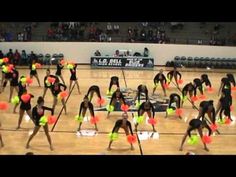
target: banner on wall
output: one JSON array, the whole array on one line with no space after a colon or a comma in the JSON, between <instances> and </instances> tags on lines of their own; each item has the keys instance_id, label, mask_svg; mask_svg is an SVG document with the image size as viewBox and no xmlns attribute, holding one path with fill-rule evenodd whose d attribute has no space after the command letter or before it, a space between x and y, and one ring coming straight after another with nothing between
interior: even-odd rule
<instances>
[{"instance_id":1,"label":"banner on wall","mask_svg":"<svg viewBox=\"0 0 236 177\"><path fill-rule=\"evenodd\" d=\"M141 57L104 57L98 56L100 57L91 57L91 59L90 63L92 68L119 68L136 69L153 69L154 65L154 60L153 58Z\"/></svg>"}]
</instances>

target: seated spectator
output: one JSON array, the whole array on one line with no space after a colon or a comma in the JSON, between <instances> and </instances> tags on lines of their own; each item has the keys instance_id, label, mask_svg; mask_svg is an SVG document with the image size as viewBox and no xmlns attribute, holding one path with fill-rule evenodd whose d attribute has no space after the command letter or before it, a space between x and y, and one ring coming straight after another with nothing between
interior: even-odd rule
<instances>
[{"instance_id":1,"label":"seated spectator","mask_svg":"<svg viewBox=\"0 0 236 177\"><path fill-rule=\"evenodd\" d=\"M107 23L107 34L112 34L112 25L109 23Z\"/></svg>"},{"instance_id":2,"label":"seated spectator","mask_svg":"<svg viewBox=\"0 0 236 177\"><path fill-rule=\"evenodd\" d=\"M19 54L18 50L15 50L13 61L14 66L15 65L18 65L20 63L21 57L20 52Z\"/></svg>"},{"instance_id":3,"label":"seated spectator","mask_svg":"<svg viewBox=\"0 0 236 177\"><path fill-rule=\"evenodd\" d=\"M114 56L115 57L119 57L120 56L119 51L120 50L116 50Z\"/></svg>"},{"instance_id":4,"label":"seated spectator","mask_svg":"<svg viewBox=\"0 0 236 177\"><path fill-rule=\"evenodd\" d=\"M21 56L20 65L26 65L28 60L27 54L26 54L25 50L22 50Z\"/></svg>"},{"instance_id":5,"label":"seated spectator","mask_svg":"<svg viewBox=\"0 0 236 177\"><path fill-rule=\"evenodd\" d=\"M107 34L103 32L99 35L99 41L102 42L106 42L107 40Z\"/></svg>"},{"instance_id":6,"label":"seated spectator","mask_svg":"<svg viewBox=\"0 0 236 177\"><path fill-rule=\"evenodd\" d=\"M8 59L9 57L9 62L12 63L13 63L14 55L11 48L10 50L9 48L9 52L7 54Z\"/></svg>"},{"instance_id":7,"label":"seated spectator","mask_svg":"<svg viewBox=\"0 0 236 177\"><path fill-rule=\"evenodd\" d=\"M101 54L99 50L96 50L96 53L95 51L94 56L101 56Z\"/></svg>"},{"instance_id":8,"label":"seated spectator","mask_svg":"<svg viewBox=\"0 0 236 177\"><path fill-rule=\"evenodd\" d=\"M143 55L144 57L148 57L149 55L149 50L146 48L144 48L144 52Z\"/></svg>"},{"instance_id":9,"label":"seated spectator","mask_svg":"<svg viewBox=\"0 0 236 177\"><path fill-rule=\"evenodd\" d=\"M140 31L140 37L141 41L145 41L146 39L146 32L144 28Z\"/></svg>"},{"instance_id":10,"label":"seated spectator","mask_svg":"<svg viewBox=\"0 0 236 177\"><path fill-rule=\"evenodd\" d=\"M115 24L113 28L114 28L114 31L117 35L119 32L119 24Z\"/></svg>"},{"instance_id":11,"label":"seated spectator","mask_svg":"<svg viewBox=\"0 0 236 177\"><path fill-rule=\"evenodd\" d=\"M125 56L132 56L129 50L127 50L127 53L126 51Z\"/></svg>"}]
</instances>

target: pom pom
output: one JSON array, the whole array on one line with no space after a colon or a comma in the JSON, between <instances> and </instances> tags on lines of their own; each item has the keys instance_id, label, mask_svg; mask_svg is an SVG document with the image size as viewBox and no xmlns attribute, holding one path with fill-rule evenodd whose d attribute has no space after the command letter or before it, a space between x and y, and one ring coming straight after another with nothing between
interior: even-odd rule
<instances>
[{"instance_id":1,"label":"pom pom","mask_svg":"<svg viewBox=\"0 0 236 177\"><path fill-rule=\"evenodd\" d=\"M141 102L137 100L135 102L135 107L138 108L141 106Z\"/></svg>"},{"instance_id":2,"label":"pom pom","mask_svg":"<svg viewBox=\"0 0 236 177\"><path fill-rule=\"evenodd\" d=\"M53 84L54 83L56 79L52 77L48 77L47 80L49 83Z\"/></svg>"},{"instance_id":3,"label":"pom pom","mask_svg":"<svg viewBox=\"0 0 236 177\"><path fill-rule=\"evenodd\" d=\"M176 111L172 108L167 108L167 114L169 115L171 115Z\"/></svg>"},{"instance_id":4,"label":"pom pom","mask_svg":"<svg viewBox=\"0 0 236 177\"><path fill-rule=\"evenodd\" d=\"M121 110L125 112L127 112L129 110L129 106L124 104L121 105Z\"/></svg>"},{"instance_id":5,"label":"pom pom","mask_svg":"<svg viewBox=\"0 0 236 177\"><path fill-rule=\"evenodd\" d=\"M69 69L73 69L74 67L74 65L72 64L67 64L67 68Z\"/></svg>"},{"instance_id":6,"label":"pom pom","mask_svg":"<svg viewBox=\"0 0 236 177\"><path fill-rule=\"evenodd\" d=\"M137 139L136 135L128 135L127 137L127 141L131 144L136 143Z\"/></svg>"},{"instance_id":7,"label":"pom pom","mask_svg":"<svg viewBox=\"0 0 236 177\"><path fill-rule=\"evenodd\" d=\"M227 117L225 120L225 124L227 124L227 125L231 124L231 120Z\"/></svg>"},{"instance_id":8,"label":"pom pom","mask_svg":"<svg viewBox=\"0 0 236 177\"><path fill-rule=\"evenodd\" d=\"M23 84L27 83L26 82L26 77L22 77L20 80L22 83Z\"/></svg>"},{"instance_id":9,"label":"pom pom","mask_svg":"<svg viewBox=\"0 0 236 177\"><path fill-rule=\"evenodd\" d=\"M37 69L42 67L40 63L35 63L35 66Z\"/></svg>"},{"instance_id":10,"label":"pom pom","mask_svg":"<svg viewBox=\"0 0 236 177\"><path fill-rule=\"evenodd\" d=\"M32 66L32 70L36 70L36 67L34 63Z\"/></svg>"},{"instance_id":11,"label":"pom pom","mask_svg":"<svg viewBox=\"0 0 236 177\"><path fill-rule=\"evenodd\" d=\"M175 112L177 116L181 116L183 113L183 109L179 108L177 108Z\"/></svg>"},{"instance_id":12,"label":"pom pom","mask_svg":"<svg viewBox=\"0 0 236 177\"><path fill-rule=\"evenodd\" d=\"M8 73L8 66L7 68L4 64L2 67L2 71L5 73Z\"/></svg>"},{"instance_id":13,"label":"pom pom","mask_svg":"<svg viewBox=\"0 0 236 177\"><path fill-rule=\"evenodd\" d=\"M186 101L187 100L187 96L182 96L181 94L180 98L181 96L181 100Z\"/></svg>"},{"instance_id":14,"label":"pom pom","mask_svg":"<svg viewBox=\"0 0 236 177\"><path fill-rule=\"evenodd\" d=\"M33 79L29 78L31 77L26 77L26 83L28 84L32 84L33 83Z\"/></svg>"},{"instance_id":15,"label":"pom pom","mask_svg":"<svg viewBox=\"0 0 236 177\"><path fill-rule=\"evenodd\" d=\"M191 138L188 139L188 144L193 145L197 144L198 143L198 139L197 135L192 135Z\"/></svg>"},{"instance_id":16,"label":"pom pom","mask_svg":"<svg viewBox=\"0 0 236 177\"><path fill-rule=\"evenodd\" d=\"M217 123L222 124L224 124L225 123L225 119L220 119L220 117L217 121Z\"/></svg>"},{"instance_id":17,"label":"pom pom","mask_svg":"<svg viewBox=\"0 0 236 177\"><path fill-rule=\"evenodd\" d=\"M207 92L209 93L213 93L214 91L215 90L211 87L207 87Z\"/></svg>"},{"instance_id":18,"label":"pom pom","mask_svg":"<svg viewBox=\"0 0 236 177\"><path fill-rule=\"evenodd\" d=\"M97 104L100 105L106 104L105 103L105 99L103 98L100 99L99 97L97 100Z\"/></svg>"},{"instance_id":19,"label":"pom pom","mask_svg":"<svg viewBox=\"0 0 236 177\"><path fill-rule=\"evenodd\" d=\"M149 118L148 121L149 124L154 125L158 122L153 118Z\"/></svg>"},{"instance_id":20,"label":"pom pom","mask_svg":"<svg viewBox=\"0 0 236 177\"><path fill-rule=\"evenodd\" d=\"M169 84L165 83L163 83L163 87L166 89L169 89Z\"/></svg>"},{"instance_id":21,"label":"pom pom","mask_svg":"<svg viewBox=\"0 0 236 177\"><path fill-rule=\"evenodd\" d=\"M99 120L98 116L95 116L90 118L90 123L92 124L96 124Z\"/></svg>"},{"instance_id":22,"label":"pom pom","mask_svg":"<svg viewBox=\"0 0 236 177\"><path fill-rule=\"evenodd\" d=\"M235 86L231 88L231 91L236 91L236 86Z\"/></svg>"},{"instance_id":23,"label":"pom pom","mask_svg":"<svg viewBox=\"0 0 236 177\"><path fill-rule=\"evenodd\" d=\"M230 111L232 112L234 109L233 105L230 106Z\"/></svg>"},{"instance_id":24,"label":"pom pom","mask_svg":"<svg viewBox=\"0 0 236 177\"><path fill-rule=\"evenodd\" d=\"M0 59L0 66L3 62L3 59Z\"/></svg>"},{"instance_id":25,"label":"pom pom","mask_svg":"<svg viewBox=\"0 0 236 177\"><path fill-rule=\"evenodd\" d=\"M114 106L112 105L107 105L106 107L107 111L112 112L114 111Z\"/></svg>"},{"instance_id":26,"label":"pom pom","mask_svg":"<svg viewBox=\"0 0 236 177\"><path fill-rule=\"evenodd\" d=\"M9 106L7 102L0 102L0 110L6 110L10 107Z\"/></svg>"},{"instance_id":27,"label":"pom pom","mask_svg":"<svg viewBox=\"0 0 236 177\"><path fill-rule=\"evenodd\" d=\"M161 84L159 83L154 83L154 86L153 87L155 88L159 86Z\"/></svg>"},{"instance_id":28,"label":"pom pom","mask_svg":"<svg viewBox=\"0 0 236 177\"><path fill-rule=\"evenodd\" d=\"M11 103L15 105L19 103L20 100L18 96L16 96L11 99Z\"/></svg>"},{"instance_id":29,"label":"pom pom","mask_svg":"<svg viewBox=\"0 0 236 177\"><path fill-rule=\"evenodd\" d=\"M202 141L206 144L210 144L212 141L211 137L206 135L205 135L202 137Z\"/></svg>"},{"instance_id":30,"label":"pom pom","mask_svg":"<svg viewBox=\"0 0 236 177\"><path fill-rule=\"evenodd\" d=\"M198 99L198 97L196 96L192 96L191 99L193 102L197 101Z\"/></svg>"},{"instance_id":31,"label":"pom pom","mask_svg":"<svg viewBox=\"0 0 236 177\"><path fill-rule=\"evenodd\" d=\"M45 80L45 83L48 87L52 85L51 84L48 80Z\"/></svg>"},{"instance_id":32,"label":"pom pom","mask_svg":"<svg viewBox=\"0 0 236 177\"><path fill-rule=\"evenodd\" d=\"M60 61L61 66L62 65L65 65L66 63L66 61L64 59Z\"/></svg>"},{"instance_id":33,"label":"pom pom","mask_svg":"<svg viewBox=\"0 0 236 177\"><path fill-rule=\"evenodd\" d=\"M6 57L7 58L3 58L3 62L5 63L8 63L9 61L10 60Z\"/></svg>"},{"instance_id":34,"label":"pom pom","mask_svg":"<svg viewBox=\"0 0 236 177\"><path fill-rule=\"evenodd\" d=\"M48 118L46 116L42 116L39 121L39 124L42 126L46 125L47 121L48 123Z\"/></svg>"},{"instance_id":35,"label":"pom pom","mask_svg":"<svg viewBox=\"0 0 236 177\"><path fill-rule=\"evenodd\" d=\"M109 93L109 90L107 90L106 94L108 95L106 96L110 96L115 92L112 90L111 89Z\"/></svg>"},{"instance_id":36,"label":"pom pom","mask_svg":"<svg viewBox=\"0 0 236 177\"><path fill-rule=\"evenodd\" d=\"M178 84L183 84L183 80L181 79L179 79L177 80Z\"/></svg>"},{"instance_id":37,"label":"pom pom","mask_svg":"<svg viewBox=\"0 0 236 177\"><path fill-rule=\"evenodd\" d=\"M211 124L210 127L213 132L215 132L217 130L218 126L215 124Z\"/></svg>"},{"instance_id":38,"label":"pom pom","mask_svg":"<svg viewBox=\"0 0 236 177\"><path fill-rule=\"evenodd\" d=\"M118 133L109 133L108 135L110 140L114 141L118 139Z\"/></svg>"},{"instance_id":39,"label":"pom pom","mask_svg":"<svg viewBox=\"0 0 236 177\"><path fill-rule=\"evenodd\" d=\"M77 115L75 117L75 121L76 119L79 123L83 122L83 119L85 119L81 116Z\"/></svg>"},{"instance_id":40,"label":"pom pom","mask_svg":"<svg viewBox=\"0 0 236 177\"><path fill-rule=\"evenodd\" d=\"M199 98L201 100L205 100L206 99L206 95L202 94L204 95L200 95Z\"/></svg>"},{"instance_id":41,"label":"pom pom","mask_svg":"<svg viewBox=\"0 0 236 177\"><path fill-rule=\"evenodd\" d=\"M29 102L29 101L31 97L29 94L24 94L21 96L21 100L25 103Z\"/></svg>"},{"instance_id":42,"label":"pom pom","mask_svg":"<svg viewBox=\"0 0 236 177\"><path fill-rule=\"evenodd\" d=\"M58 94L58 99L60 100L68 96L68 93L65 91L63 91Z\"/></svg>"},{"instance_id":43,"label":"pom pom","mask_svg":"<svg viewBox=\"0 0 236 177\"><path fill-rule=\"evenodd\" d=\"M144 116L136 116L135 119L136 117L136 122L139 124L143 123L144 119Z\"/></svg>"},{"instance_id":44,"label":"pom pom","mask_svg":"<svg viewBox=\"0 0 236 177\"><path fill-rule=\"evenodd\" d=\"M56 122L57 118L56 116L52 115L50 116L48 116L48 124L54 124Z\"/></svg>"}]
</instances>

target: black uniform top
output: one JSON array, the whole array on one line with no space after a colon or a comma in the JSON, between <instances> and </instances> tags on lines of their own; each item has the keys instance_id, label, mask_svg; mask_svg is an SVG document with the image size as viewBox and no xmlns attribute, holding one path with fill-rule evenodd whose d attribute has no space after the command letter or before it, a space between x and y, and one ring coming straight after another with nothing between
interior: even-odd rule
<instances>
[{"instance_id":1,"label":"black uniform top","mask_svg":"<svg viewBox=\"0 0 236 177\"><path fill-rule=\"evenodd\" d=\"M210 102L208 101L202 101L199 106L201 109L202 107L202 114L200 118L202 117L203 121L204 119L205 115L208 111L208 107L211 106ZM211 111L213 118L212 116L213 120L213 123L215 123L215 110L214 105Z\"/></svg>"},{"instance_id":2,"label":"black uniform top","mask_svg":"<svg viewBox=\"0 0 236 177\"><path fill-rule=\"evenodd\" d=\"M91 115L92 116L94 117L94 110L93 105L89 100L88 104L88 107L85 107L85 105L84 101L80 104L79 117L81 115L82 109L85 109L89 108Z\"/></svg>"},{"instance_id":3,"label":"black uniform top","mask_svg":"<svg viewBox=\"0 0 236 177\"><path fill-rule=\"evenodd\" d=\"M119 78L116 76L112 76L111 79L112 84L117 84L119 82Z\"/></svg>"},{"instance_id":4,"label":"black uniform top","mask_svg":"<svg viewBox=\"0 0 236 177\"><path fill-rule=\"evenodd\" d=\"M62 70L64 66L60 64L57 64L57 69L55 75L59 75L60 77L61 73L61 69Z\"/></svg>"},{"instance_id":5,"label":"black uniform top","mask_svg":"<svg viewBox=\"0 0 236 177\"><path fill-rule=\"evenodd\" d=\"M209 127L205 121L201 121L200 119L193 119L189 122L189 126L191 126L187 131L189 137L191 137L191 131L196 129L200 128L200 127L202 124L204 128L205 127L208 129L209 133L208 135L210 136L212 132L211 128Z\"/></svg>"},{"instance_id":6,"label":"black uniform top","mask_svg":"<svg viewBox=\"0 0 236 177\"><path fill-rule=\"evenodd\" d=\"M34 71L32 68L33 64L30 64L30 75L36 75L37 73L36 68Z\"/></svg>"},{"instance_id":7,"label":"black uniform top","mask_svg":"<svg viewBox=\"0 0 236 177\"><path fill-rule=\"evenodd\" d=\"M193 81L196 86L197 87L203 86L202 85L202 83L200 79L199 78L195 78Z\"/></svg>"},{"instance_id":8,"label":"black uniform top","mask_svg":"<svg viewBox=\"0 0 236 177\"><path fill-rule=\"evenodd\" d=\"M147 110L144 106L144 104L147 102L143 102L140 106L138 110L138 115L140 115L140 111L143 110L147 112L148 111L152 111L153 115L154 118L155 116L155 111L152 103L150 101L149 103L149 107Z\"/></svg>"},{"instance_id":9,"label":"black uniform top","mask_svg":"<svg viewBox=\"0 0 236 177\"><path fill-rule=\"evenodd\" d=\"M231 83L232 83L235 88L236 85L235 80L233 74L227 74L227 77Z\"/></svg>"},{"instance_id":10,"label":"black uniform top","mask_svg":"<svg viewBox=\"0 0 236 177\"><path fill-rule=\"evenodd\" d=\"M229 96L221 97L219 101L220 101L221 105L222 108L225 109L230 109L230 107L232 104L232 99L231 95Z\"/></svg>"},{"instance_id":11,"label":"black uniform top","mask_svg":"<svg viewBox=\"0 0 236 177\"><path fill-rule=\"evenodd\" d=\"M176 102L176 108L180 108L180 101L181 99L179 95L175 93L173 93L170 95L169 108L170 108L172 103ZM178 101L175 101L175 97L179 98L178 99Z\"/></svg>"},{"instance_id":12,"label":"black uniform top","mask_svg":"<svg viewBox=\"0 0 236 177\"><path fill-rule=\"evenodd\" d=\"M159 73L155 76L154 81L155 82L157 82L161 81L162 83L164 80L166 84L166 76L165 78L164 74Z\"/></svg>"},{"instance_id":13,"label":"black uniform top","mask_svg":"<svg viewBox=\"0 0 236 177\"><path fill-rule=\"evenodd\" d=\"M52 108L47 108L49 107L42 106L42 112L40 112L39 113L38 108L36 105L34 108L33 106L32 113L32 117L34 122L36 126L40 126L39 123L41 117L44 116L44 111L47 110L51 111L52 116L54 113Z\"/></svg>"},{"instance_id":14,"label":"black uniform top","mask_svg":"<svg viewBox=\"0 0 236 177\"><path fill-rule=\"evenodd\" d=\"M139 93L146 93L144 94L148 95L148 90L146 86L141 84L142 85L139 85L137 89Z\"/></svg>"},{"instance_id":15,"label":"black uniform top","mask_svg":"<svg viewBox=\"0 0 236 177\"><path fill-rule=\"evenodd\" d=\"M227 78L225 77L221 79L221 81L223 84L223 89L226 85L229 89L231 89L230 80Z\"/></svg>"},{"instance_id":16,"label":"black uniform top","mask_svg":"<svg viewBox=\"0 0 236 177\"><path fill-rule=\"evenodd\" d=\"M192 83L189 83L185 85L182 90L182 94L184 94L184 92L193 91L194 91L194 87Z\"/></svg>"},{"instance_id":17,"label":"black uniform top","mask_svg":"<svg viewBox=\"0 0 236 177\"><path fill-rule=\"evenodd\" d=\"M207 74L202 74L201 77L202 81L202 85L204 82L206 86L208 86L212 87L212 86Z\"/></svg>"},{"instance_id":18,"label":"black uniform top","mask_svg":"<svg viewBox=\"0 0 236 177\"><path fill-rule=\"evenodd\" d=\"M66 90L67 86L61 83L60 83L56 86L55 84L51 85L51 87L50 88L53 95L56 96L62 91L61 88L62 86L64 88L64 92Z\"/></svg>"},{"instance_id":19,"label":"black uniform top","mask_svg":"<svg viewBox=\"0 0 236 177\"><path fill-rule=\"evenodd\" d=\"M51 86L52 85L48 86L46 83L46 81L48 77L50 77L54 78L58 81L59 81L58 77L53 75L48 75L50 76L45 76L44 79L44 87L46 88L50 88Z\"/></svg>"},{"instance_id":20,"label":"black uniform top","mask_svg":"<svg viewBox=\"0 0 236 177\"><path fill-rule=\"evenodd\" d=\"M5 79L11 79L12 77L12 73L11 72L7 72L6 74L5 72Z\"/></svg>"},{"instance_id":21,"label":"black uniform top","mask_svg":"<svg viewBox=\"0 0 236 177\"><path fill-rule=\"evenodd\" d=\"M72 70L71 68L70 71L71 75L70 80L76 80L77 79L76 76L76 72L77 64L75 64Z\"/></svg>"},{"instance_id":22,"label":"black uniform top","mask_svg":"<svg viewBox=\"0 0 236 177\"><path fill-rule=\"evenodd\" d=\"M10 85L13 86L18 86L18 84L19 72L17 70L13 70L12 77L11 82L10 80Z\"/></svg>"},{"instance_id":23,"label":"black uniform top","mask_svg":"<svg viewBox=\"0 0 236 177\"><path fill-rule=\"evenodd\" d=\"M119 99L120 100L121 99L124 103L125 104L126 104L125 101L124 97L121 91L118 97L116 95L117 91L115 91L112 95L110 102L110 105L112 103L113 99Z\"/></svg>"},{"instance_id":24,"label":"black uniform top","mask_svg":"<svg viewBox=\"0 0 236 177\"><path fill-rule=\"evenodd\" d=\"M128 132L128 128L133 136L133 134L131 124L127 119L125 125L123 125L123 119L118 119L120 120L117 120L114 127L112 131L112 133L117 133L119 129L119 128L123 128L124 129L127 134Z\"/></svg>"},{"instance_id":25,"label":"black uniform top","mask_svg":"<svg viewBox=\"0 0 236 177\"><path fill-rule=\"evenodd\" d=\"M18 84L19 91L18 94L19 97L28 90L26 88L26 83L23 87L21 80Z\"/></svg>"},{"instance_id":26,"label":"black uniform top","mask_svg":"<svg viewBox=\"0 0 236 177\"><path fill-rule=\"evenodd\" d=\"M97 85L93 85L89 88L88 93L92 91L94 91L98 92L100 90L98 86Z\"/></svg>"},{"instance_id":27,"label":"black uniform top","mask_svg":"<svg viewBox=\"0 0 236 177\"><path fill-rule=\"evenodd\" d=\"M20 100L21 102L20 109L25 110L30 110L31 109L31 105L30 101L31 103L31 98L35 98L34 97L32 94L28 94L30 95L30 100L26 103L23 102L20 96Z\"/></svg>"},{"instance_id":28,"label":"black uniform top","mask_svg":"<svg viewBox=\"0 0 236 177\"><path fill-rule=\"evenodd\" d=\"M175 71L173 70L167 73L167 78L170 78L170 76L174 76L174 74L179 75L180 78L179 79L183 78L182 77L181 73L179 71Z\"/></svg>"}]
</instances>

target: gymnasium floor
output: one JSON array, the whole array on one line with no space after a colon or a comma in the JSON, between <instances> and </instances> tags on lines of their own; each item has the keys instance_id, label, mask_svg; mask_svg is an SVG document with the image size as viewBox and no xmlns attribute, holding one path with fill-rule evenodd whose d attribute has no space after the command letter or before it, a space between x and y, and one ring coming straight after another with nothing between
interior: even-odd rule
<instances>
[{"instance_id":1,"label":"gymnasium floor","mask_svg":"<svg viewBox=\"0 0 236 177\"><path fill-rule=\"evenodd\" d=\"M50 132L54 148L54 152L50 150L47 140L42 128L38 135L32 140L30 149L25 149L25 145L29 135L28 135L34 126L32 122L27 123L24 119L20 130L16 130L19 109L16 115L12 113L13 107L12 103L8 111L4 111L0 110L1 115L0 119L2 123L1 132L5 146L0 149L0 154L15 155L22 155L30 151L36 154L46 154L51 155L55 154L68 155L140 155L142 150L143 155L183 155L190 151L200 155L236 154L236 126L234 122L230 125L219 125L220 136L216 133L212 138L213 142L207 146L211 150L207 152L203 149L203 145L200 141L197 145L189 145L186 140L183 151L178 150L183 136L188 125L188 121L197 116L198 111L192 108L191 104L187 100L184 104L184 111L183 120L173 117L164 118L165 112L156 112L157 121L156 128L160 136L160 139L152 139L141 141L141 144L135 143L135 150L131 151L123 130L120 130L120 137L117 141L113 142L111 151L107 151L107 147L109 142L108 134L112 129L116 120L120 118L121 112L113 112L108 120L106 117L106 112L95 112L100 118L98 125L99 132L97 136L91 137L77 137L76 132L78 124L73 117L78 113L80 104L90 85L98 85L103 96L105 96L110 81L110 77L115 75L119 77L121 88L129 88L136 89L139 84L146 84L150 93L152 92L153 82L153 78L161 67L157 67L153 70L147 70L143 71L135 70L107 69L92 69L87 65L82 65L77 68L77 75L82 94L79 95L75 86L67 103L67 116L63 112L53 132ZM235 70L231 70L181 69L182 76L184 83L180 86L181 88L187 83L191 81L195 78L199 78L202 73L207 73L216 93L210 94L205 93L208 99L213 99L216 107L219 98L217 94L219 87L221 78L228 72L235 74ZM26 89L36 97L31 102L32 107L36 105L37 97L42 95L43 91L43 87L38 86L35 78L33 84ZM53 101L49 89L45 98L45 106L51 107ZM8 101L9 93L9 83L4 92L0 96L0 101ZM41 85L43 85L43 81L46 71L45 69L38 69ZM68 69L62 71L67 86L69 82L70 73ZM233 103L234 109L231 116L236 116L236 92L233 92ZM168 91L167 95L173 92L180 93L172 82ZM150 131L152 130L150 125L143 124L139 126L140 130ZM18 68L20 75L29 75L29 69ZM81 129L91 129L94 127L91 124L84 122ZM57 117L62 107L59 101L55 113ZM170 68L163 68L165 76ZM157 88L157 93L163 94L161 88ZM55 74L55 67L51 67L51 73ZM132 123L131 113L129 113L129 119ZM196 103L197 107L201 101L197 101ZM94 106L96 99L93 100ZM15 96L16 92L12 94Z\"/></svg>"}]
</instances>

